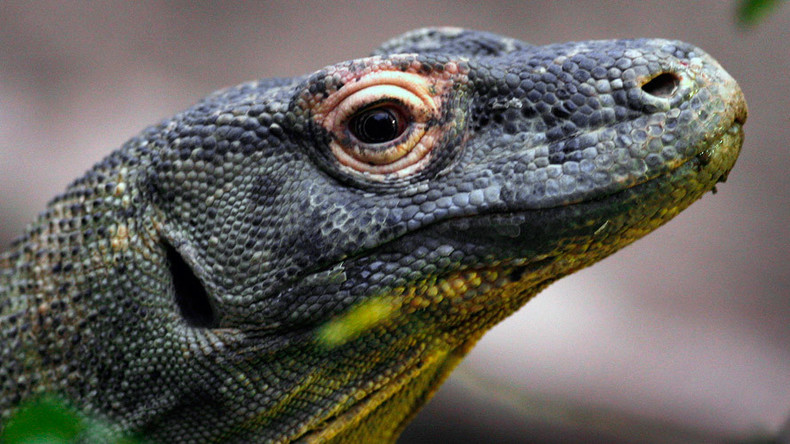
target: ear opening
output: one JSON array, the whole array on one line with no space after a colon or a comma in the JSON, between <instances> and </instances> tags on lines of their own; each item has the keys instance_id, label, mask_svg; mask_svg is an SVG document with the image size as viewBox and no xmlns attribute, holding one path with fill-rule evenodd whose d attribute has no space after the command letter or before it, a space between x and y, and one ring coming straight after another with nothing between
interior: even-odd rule
<instances>
[{"instance_id":1,"label":"ear opening","mask_svg":"<svg viewBox=\"0 0 790 444\"><path fill-rule=\"evenodd\" d=\"M185 322L192 327L203 328L211 328L216 326L216 317L210 302L209 296L205 288L198 278L179 252L169 243L165 241L163 243L166 253L175 292L175 301Z\"/></svg>"}]
</instances>

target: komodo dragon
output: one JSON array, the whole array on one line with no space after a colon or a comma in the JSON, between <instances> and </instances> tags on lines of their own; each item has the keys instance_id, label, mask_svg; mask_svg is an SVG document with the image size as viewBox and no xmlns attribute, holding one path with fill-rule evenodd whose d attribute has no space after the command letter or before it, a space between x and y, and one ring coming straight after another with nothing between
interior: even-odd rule
<instances>
[{"instance_id":1,"label":"komodo dragon","mask_svg":"<svg viewBox=\"0 0 790 444\"><path fill-rule=\"evenodd\" d=\"M0 409L4 423L22 401L42 392L57 394L84 414L108 423L113 434L143 436L155 442L393 441L482 334L552 282L605 257L662 225L727 177L742 146L746 104L737 83L706 52L683 42L654 39L592 41L536 46L492 34L451 28L421 29L388 41L370 57L331 65L309 75L252 82L214 93L188 110L144 131L101 161L54 199L0 260Z\"/></svg>"}]
</instances>

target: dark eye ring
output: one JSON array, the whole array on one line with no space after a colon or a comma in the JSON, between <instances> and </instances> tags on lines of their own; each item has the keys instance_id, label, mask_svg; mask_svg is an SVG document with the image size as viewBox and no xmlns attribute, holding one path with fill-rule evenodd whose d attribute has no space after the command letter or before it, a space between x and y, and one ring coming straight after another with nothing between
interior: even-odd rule
<instances>
[{"instance_id":1,"label":"dark eye ring","mask_svg":"<svg viewBox=\"0 0 790 444\"><path fill-rule=\"evenodd\" d=\"M394 141L402 135L406 128L408 123L402 112L393 106L385 105L364 109L354 115L349 122L348 129L355 138L361 142L367 144L379 144Z\"/></svg>"}]
</instances>

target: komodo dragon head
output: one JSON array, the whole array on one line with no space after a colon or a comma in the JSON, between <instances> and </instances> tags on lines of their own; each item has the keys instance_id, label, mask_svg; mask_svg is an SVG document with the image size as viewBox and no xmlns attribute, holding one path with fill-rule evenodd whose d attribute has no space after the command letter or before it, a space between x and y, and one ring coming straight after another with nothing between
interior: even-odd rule
<instances>
[{"instance_id":1,"label":"komodo dragon head","mask_svg":"<svg viewBox=\"0 0 790 444\"><path fill-rule=\"evenodd\" d=\"M67 251L80 244L80 262L43 278L30 293L77 308L59 321L67 327L63 341L38 332L37 349L61 356L57 364L37 356L39 366L48 369L37 386L58 392L88 413L107 419L118 433L135 432L158 441L392 441L483 333L555 280L598 261L662 225L727 177L741 148L747 106L736 82L706 53L684 42L651 39L566 43L538 47L488 33L445 28L414 31L386 43L370 57L331 65L307 76L252 82L215 93L185 112L142 133L74 183L4 261L23 275L19 264L44 261L34 251ZM81 244L69 243L70 233L86 238ZM76 225L57 223L65 218L82 220ZM49 301L45 315L61 306Z\"/></svg>"}]
</instances>

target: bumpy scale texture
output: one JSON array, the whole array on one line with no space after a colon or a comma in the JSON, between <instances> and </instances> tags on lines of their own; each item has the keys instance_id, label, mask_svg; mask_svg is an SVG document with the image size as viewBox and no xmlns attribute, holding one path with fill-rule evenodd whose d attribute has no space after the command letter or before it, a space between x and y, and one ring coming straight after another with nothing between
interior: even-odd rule
<instances>
[{"instance_id":1,"label":"bumpy scale texture","mask_svg":"<svg viewBox=\"0 0 790 444\"><path fill-rule=\"evenodd\" d=\"M660 226L727 177L742 144L746 105L736 82L706 53L684 42L651 39L565 43L539 47L487 33L444 28L414 31L384 44L372 57L341 63L302 77L258 81L217 92L186 111L145 131L100 162L55 199L0 260L0 423L7 421L21 401L41 393L57 393L86 415L105 421L116 435L135 434L160 442L392 441L473 344L487 330L556 279L595 262Z\"/></svg>"}]
</instances>

